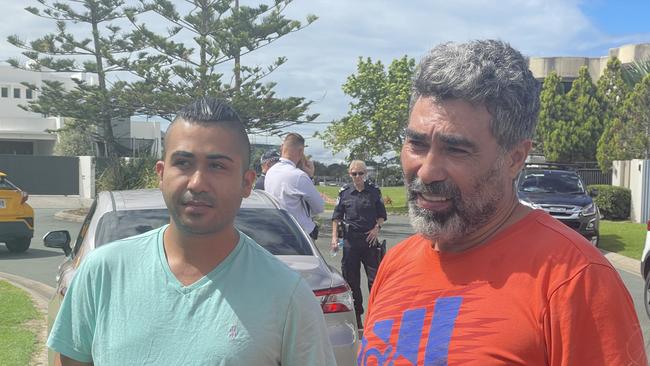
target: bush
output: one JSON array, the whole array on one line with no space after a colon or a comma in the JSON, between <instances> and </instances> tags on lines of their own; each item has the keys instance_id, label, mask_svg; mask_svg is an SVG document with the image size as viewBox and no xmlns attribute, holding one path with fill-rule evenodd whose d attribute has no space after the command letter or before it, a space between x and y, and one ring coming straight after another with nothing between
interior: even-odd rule
<instances>
[{"instance_id":1,"label":"bush","mask_svg":"<svg viewBox=\"0 0 650 366\"><path fill-rule=\"evenodd\" d=\"M596 189L598 193L594 200L604 218L615 220L621 220L628 219L630 215L631 195L631 191L626 188L608 185L590 185L587 190Z\"/></svg>"},{"instance_id":2,"label":"bush","mask_svg":"<svg viewBox=\"0 0 650 366\"><path fill-rule=\"evenodd\" d=\"M96 187L97 192L109 190L125 190L145 188L154 188L158 187L158 178L155 169L156 158L150 157L143 157L141 158L118 158L110 162L107 168L101 174L97 180Z\"/></svg>"}]
</instances>

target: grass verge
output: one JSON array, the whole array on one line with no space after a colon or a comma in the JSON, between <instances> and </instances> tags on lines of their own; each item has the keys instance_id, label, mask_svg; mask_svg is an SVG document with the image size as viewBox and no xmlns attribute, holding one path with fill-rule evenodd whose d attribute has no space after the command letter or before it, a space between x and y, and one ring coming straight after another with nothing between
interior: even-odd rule
<instances>
[{"instance_id":1,"label":"grass verge","mask_svg":"<svg viewBox=\"0 0 650 366\"><path fill-rule=\"evenodd\" d=\"M401 186L395 187L381 187L382 195L386 203L385 205L388 212L395 214L404 213L408 212L407 208L405 187ZM317 190L327 196L332 201L336 201L340 187L324 186L317 186ZM334 204L326 202L325 209L334 210Z\"/></svg>"},{"instance_id":2,"label":"grass verge","mask_svg":"<svg viewBox=\"0 0 650 366\"><path fill-rule=\"evenodd\" d=\"M39 313L34 306L28 294L4 281L0 281L0 307L2 314L0 317L0 358L2 366L21 366L28 365L37 342L37 338L34 330L30 327L29 322L39 317Z\"/></svg>"},{"instance_id":3,"label":"grass verge","mask_svg":"<svg viewBox=\"0 0 650 366\"><path fill-rule=\"evenodd\" d=\"M618 221L600 220L600 243L599 247L610 252L614 252L627 257L640 260L645 242L645 238L647 229L645 224L634 223L627 221Z\"/></svg>"}]
</instances>

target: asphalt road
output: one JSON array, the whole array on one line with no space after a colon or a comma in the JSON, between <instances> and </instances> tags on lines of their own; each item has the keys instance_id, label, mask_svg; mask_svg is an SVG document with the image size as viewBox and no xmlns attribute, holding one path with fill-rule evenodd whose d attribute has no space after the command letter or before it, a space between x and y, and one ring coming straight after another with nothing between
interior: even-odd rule
<instances>
[{"instance_id":1,"label":"asphalt road","mask_svg":"<svg viewBox=\"0 0 650 366\"><path fill-rule=\"evenodd\" d=\"M3 244L0 244L0 271L28 278L42 283L52 287L56 285L56 275L58 267L64 258L62 251L44 247L42 239L46 232L53 230L68 230L73 238L77 236L81 223L62 221L54 218L54 214L61 210L53 208L35 209L35 223L36 231L30 247L27 252L20 254L10 253ZM650 344L650 321L644 310L643 303L643 282L640 276L623 270L618 271L633 298L639 319L643 330L646 343ZM381 237L387 240L388 248L390 248L406 237L413 233L407 216L396 215L390 217L382 228ZM322 235L316 243L326 261L334 267L340 270L340 254L335 257L329 257L329 245L331 238L330 214L326 213L321 216L322 227L320 231ZM362 274L362 289L364 293L364 303L367 303L368 294L365 274Z\"/></svg>"}]
</instances>

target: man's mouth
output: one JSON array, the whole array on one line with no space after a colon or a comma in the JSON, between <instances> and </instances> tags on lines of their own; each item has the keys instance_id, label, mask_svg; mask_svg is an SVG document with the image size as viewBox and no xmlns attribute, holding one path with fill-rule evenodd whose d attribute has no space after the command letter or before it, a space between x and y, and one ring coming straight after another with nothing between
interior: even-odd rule
<instances>
[{"instance_id":1,"label":"man's mouth","mask_svg":"<svg viewBox=\"0 0 650 366\"><path fill-rule=\"evenodd\" d=\"M441 202L446 201L451 199L444 196L428 193L416 193L419 197L427 201L434 202Z\"/></svg>"},{"instance_id":2,"label":"man's mouth","mask_svg":"<svg viewBox=\"0 0 650 366\"><path fill-rule=\"evenodd\" d=\"M201 201L197 201L191 200L193 201L187 201L183 203L183 204L187 206L198 207L212 207L212 204L208 202Z\"/></svg>"}]
</instances>

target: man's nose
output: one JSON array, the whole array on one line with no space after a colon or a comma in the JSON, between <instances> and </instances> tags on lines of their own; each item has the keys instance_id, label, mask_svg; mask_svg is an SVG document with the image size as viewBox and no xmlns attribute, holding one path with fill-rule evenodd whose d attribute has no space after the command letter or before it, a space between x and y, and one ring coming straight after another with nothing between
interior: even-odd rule
<instances>
[{"instance_id":1,"label":"man's nose","mask_svg":"<svg viewBox=\"0 0 650 366\"><path fill-rule=\"evenodd\" d=\"M206 191L207 177L205 173L200 169L196 169L192 174L188 183L188 189L192 192L202 192Z\"/></svg>"},{"instance_id":2,"label":"man's nose","mask_svg":"<svg viewBox=\"0 0 650 366\"><path fill-rule=\"evenodd\" d=\"M439 154L435 152L430 151L422 160L417 173L418 178L420 178L422 182L426 184L435 182L444 181L447 179L446 160Z\"/></svg>"}]
</instances>

